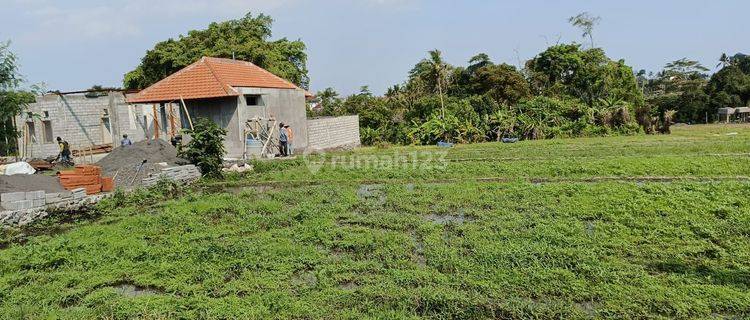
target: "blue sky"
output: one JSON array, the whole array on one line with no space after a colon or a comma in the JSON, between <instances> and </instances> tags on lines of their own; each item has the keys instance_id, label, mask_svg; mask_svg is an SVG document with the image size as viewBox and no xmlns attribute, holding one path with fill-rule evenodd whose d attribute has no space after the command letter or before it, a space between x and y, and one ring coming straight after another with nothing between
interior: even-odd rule
<instances>
[{"instance_id":1,"label":"blue sky","mask_svg":"<svg viewBox=\"0 0 750 320\"><path fill-rule=\"evenodd\" d=\"M369 85L375 93L381 93L389 86L403 82L410 68L432 49L441 49L450 64L463 64L476 53L485 52L495 61L518 65L556 42L583 41L578 30L567 24L567 18L585 10L602 18L594 33L595 44L604 48L610 57L624 60L636 69L658 71L666 62L685 57L698 60L713 69L721 53L750 52L750 1L675 1L518 1L368 0L120 0L98 1L70 0L0 0L0 41L12 40L11 49L20 57L21 71L29 83L45 83L50 90L81 90L96 84L120 87L123 74L137 66L143 54L157 42L196 29L205 27L211 22L241 17L247 12L263 12L274 17L274 38L302 39L308 47L312 91L332 87L345 94L356 92L360 86Z\"/></svg>"}]
</instances>

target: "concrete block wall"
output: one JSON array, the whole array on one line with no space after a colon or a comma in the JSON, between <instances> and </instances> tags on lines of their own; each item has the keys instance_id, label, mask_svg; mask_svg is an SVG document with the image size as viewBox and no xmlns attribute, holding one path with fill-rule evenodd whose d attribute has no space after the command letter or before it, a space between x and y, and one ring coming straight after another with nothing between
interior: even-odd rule
<instances>
[{"instance_id":1,"label":"concrete block wall","mask_svg":"<svg viewBox=\"0 0 750 320\"><path fill-rule=\"evenodd\" d=\"M44 158L50 156L57 155L59 151L55 138L59 136L68 141L72 149L86 148L90 146L112 142L118 145L121 134L128 134L133 141L144 140L144 128L136 122L132 123L131 118L142 118L142 109L125 104L125 97L120 93L113 92L105 96L87 98L84 94L66 95L49 94L37 97L36 102L28 106L27 112L20 114L16 119L17 129L22 133L19 139L19 152L22 157L33 158ZM51 135L51 141L45 140L44 121L50 121L52 130ZM24 134L27 121L34 124L34 136ZM103 124L103 118L109 118L109 133ZM32 112L34 116L29 117L28 112Z\"/></svg>"},{"instance_id":2,"label":"concrete block wall","mask_svg":"<svg viewBox=\"0 0 750 320\"><path fill-rule=\"evenodd\" d=\"M361 144L359 128L359 118L356 114L352 116L331 117L312 119L307 119L308 148L312 150L321 150L330 149L347 146L358 146Z\"/></svg>"},{"instance_id":3,"label":"concrete block wall","mask_svg":"<svg viewBox=\"0 0 750 320\"><path fill-rule=\"evenodd\" d=\"M224 147L227 152L226 157L235 158L241 157L244 149L240 138L241 134L240 128L240 124L245 125L240 121L237 109L238 97L225 97L223 98L205 99L187 100L185 103L188 111L193 122L200 118L207 118L218 124L221 127L227 130L227 134L224 141ZM183 143L189 143L190 137L184 137Z\"/></svg>"},{"instance_id":4,"label":"concrete block wall","mask_svg":"<svg viewBox=\"0 0 750 320\"><path fill-rule=\"evenodd\" d=\"M44 191L22 192L4 193L0 195L3 200L3 209L0 213L0 228L4 226L24 226L47 216L50 209L57 209L61 208L73 210L96 203L102 199L111 195L111 193L100 194L87 196L84 187L70 191L66 191L58 193L45 193ZM25 200L5 201L11 199L21 199L35 198L32 200Z\"/></svg>"}]
</instances>

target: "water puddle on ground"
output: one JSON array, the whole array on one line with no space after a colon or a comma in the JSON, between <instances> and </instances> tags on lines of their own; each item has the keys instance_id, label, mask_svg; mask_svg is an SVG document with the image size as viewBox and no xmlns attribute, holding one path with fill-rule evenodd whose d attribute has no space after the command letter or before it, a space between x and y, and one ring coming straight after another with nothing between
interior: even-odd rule
<instances>
[{"instance_id":1,"label":"water puddle on ground","mask_svg":"<svg viewBox=\"0 0 750 320\"><path fill-rule=\"evenodd\" d=\"M379 205L383 205L386 201L386 197L385 192L383 189L383 185L379 184L365 184L360 186L357 192L357 196L359 199Z\"/></svg>"},{"instance_id":2,"label":"water puddle on ground","mask_svg":"<svg viewBox=\"0 0 750 320\"><path fill-rule=\"evenodd\" d=\"M339 285L340 289L347 291L353 291L358 289L360 287L355 282L351 281L347 281L347 282L342 283Z\"/></svg>"},{"instance_id":3,"label":"water puddle on ground","mask_svg":"<svg viewBox=\"0 0 750 320\"><path fill-rule=\"evenodd\" d=\"M313 271L302 271L295 273L291 280L291 285L296 288L311 288L316 286L318 282L317 277Z\"/></svg>"},{"instance_id":4,"label":"water puddle on ground","mask_svg":"<svg viewBox=\"0 0 750 320\"><path fill-rule=\"evenodd\" d=\"M426 265L426 259L424 255L424 245L422 239L416 234L417 233L412 231L410 235L415 247L414 251L415 257L415 262L418 266L423 267L427 266Z\"/></svg>"},{"instance_id":5,"label":"water puddle on ground","mask_svg":"<svg viewBox=\"0 0 750 320\"><path fill-rule=\"evenodd\" d=\"M156 295L161 293L159 289L149 287L145 287L127 283L117 285L113 286L113 287L118 293L128 297L136 297L148 295Z\"/></svg>"}]
</instances>

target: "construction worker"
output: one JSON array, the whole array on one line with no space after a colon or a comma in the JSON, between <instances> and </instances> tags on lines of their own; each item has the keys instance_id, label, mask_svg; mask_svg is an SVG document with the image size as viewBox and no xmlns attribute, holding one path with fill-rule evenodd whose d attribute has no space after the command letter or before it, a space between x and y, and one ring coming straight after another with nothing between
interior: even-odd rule
<instances>
[{"instance_id":1,"label":"construction worker","mask_svg":"<svg viewBox=\"0 0 750 320\"><path fill-rule=\"evenodd\" d=\"M284 127L286 129L287 133L287 148L286 152L287 156L289 156L293 154L293 140L294 136L293 131L287 123Z\"/></svg>"},{"instance_id":2,"label":"construction worker","mask_svg":"<svg viewBox=\"0 0 750 320\"><path fill-rule=\"evenodd\" d=\"M70 155L71 157L71 152L69 147L69 143L58 136L56 139L57 140L60 152L59 157L60 162L70 162L71 160Z\"/></svg>"},{"instance_id":3,"label":"construction worker","mask_svg":"<svg viewBox=\"0 0 750 320\"><path fill-rule=\"evenodd\" d=\"M125 134L122 136L123 138L121 141L121 146L131 146L133 144L131 140L129 139L127 134Z\"/></svg>"},{"instance_id":4,"label":"construction worker","mask_svg":"<svg viewBox=\"0 0 750 320\"><path fill-rule=\"evenodd\" d=\"M287 152L288 136L284 123L280 123L279 126L279 147L280 155L283 157L287 156Z\"/></svg>"}]
</instances>

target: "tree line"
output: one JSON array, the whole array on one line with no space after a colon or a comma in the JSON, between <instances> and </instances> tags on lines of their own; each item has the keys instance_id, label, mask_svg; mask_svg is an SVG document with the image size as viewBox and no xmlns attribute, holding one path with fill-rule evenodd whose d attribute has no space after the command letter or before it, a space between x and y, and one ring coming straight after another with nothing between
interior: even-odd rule
<instances>
[{"instance_id":1,"label":"tree line","mask_svg":"<svg viewBox=\"0 0 750 320\"><path fill-rule=\"evenodd\" d=\"M574 43L553 45L529 60L520 68L504 63L495 63L484 53L477 54L463 66L454 66L445 62L441 51L433 50L410 70L404 83L392 86L383 96L374 96L366 86L358 93L343 98L331 87L317 93L317 99L322 108L311 111L310 116L360 115L362 143L433 144L439 141L466 143L499 140L504 137L535 139L640 133L669 133L672 122L701 123L716 121L717 108L747 106L750 93L750 57L740 54L729 56L722 54L719 64L720 70L709 77L708 69L696 61L682 59L666 64L664 69L655 74L641 70L637 72L623 60L614 60L608 57L603 49L594 46L593 29L600 19L586 13L568 19L572 25L581 29L583 37L588 38L590 46Z\"/></svg>"},{"instance_id":2,"label":"tree line","mask_svg":"<svg viewBox=\"0 0 750 320\"><path fill-rule=\"evenodd\" d=\"M310 117L359 114L362 140L365 144L389 143L400 144L433 144L439 140L466 143L498 140L504 137L536 139L640 133L668 133L672 122L699 123L715 121L717 108L747 106L750 99L750 56L722 54L716 67L721 69L710 76L708 68L693 60L682 59L668 63L657 73L637 72L623 60L610 59L603 49L595 46L594 30L601 19L588 13L583 13L568 19L572 26L579 28L586 44L573 42L555 44L519 66L493 62L487 54L478 53L463 66L448 65L439 49L431 51L410 70L405 81L391 87L382 96L375 95L365 86L357 93L342 98L332 87L318 92L316 98L322 108L309 111ZM123 87L127 89L142 89L177 71L204 56L231 58L252 62L306 89L309 84L306 47L302 40L272 39L272 17L248 13L243 18L210 24L206 29L189 31L186 35L160 42L146 52L139 65L124 76ZM18 132L12 124L13 116L24 110L24 106L33 101L33 90L21 90L22 77L18 74L16 58L8 49L8 43L0 46L0 152L12 153Z\"/></svg>"}]
</instances>

